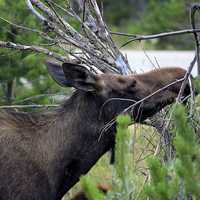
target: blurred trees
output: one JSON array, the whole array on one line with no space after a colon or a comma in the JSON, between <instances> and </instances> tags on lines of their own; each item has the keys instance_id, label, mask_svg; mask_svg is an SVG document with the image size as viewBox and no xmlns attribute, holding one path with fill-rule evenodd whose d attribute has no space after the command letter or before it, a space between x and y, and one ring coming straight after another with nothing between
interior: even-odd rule
<instances>
[{"instance_id":1,"label":"blurred trees","mask_svg":"<svg viewBox=\"0 0 200 200\"><path fill-rule=\"evenodd\" d=\"M3 49L0 49L0 104L9 104L16 103L22 99L31 96L42 93L44 94L49 93L56 92L60 90L47 75L47 71L44 65L44 56L32 53L23 52ZM0 0L0 17L8 20L16 24L32 28L36 28L40 26L37 19L32 15L25 4L25 0L18 0L17 2L12 0ZM0 40L9 41L16 43L29 44L45 44L46 41L41 40L36 33L28 32L20 30L0 19ZM40 98L40 103L48 102L47 98L43 97L45 98Z\"/></svg>"},{"instance_id":2,"label":"blurred trees","mask_svg":"<svg viewBox=\"0 0 200 200\"><path fill-rule=\"evenodd\" d=\"M189 15L190 16L189 10L191 1L189 0L180 0L182 1L170 0L160 1L160 2L156 0L151 0L142 16L140 22L137 22L137 26L140 32L144 34L148 34L166 32L175 30L179 30L189 28L191 28ZM156 42L156 44L154 40L154 44L157 48L164 49L162 48L175 49L187 49L191 48L193 44L192 42L191 35L183 35L185 36L171 37L159 39Z\"/></svg>"},{"instance_id":3,"label":"blurred trees","mask_svg":"<svg viewBox=\"0 0 200 200\"><path fill-rule=\"evenodd\" d=\"M104 16L108 23L115 26L123 26L132 21L132 24L137 20L140 18L141 13L143 13L148 4L149 1L147 0L122 0L118 1L112 0L103 0L104 10Z\"/></svg>"},{"instance_id":4,"label":"blurred trees","mask_svg":"<svg viewBox=\"0 0 200 200\"><path fill-rule=\"evenodd\" d=\"M170 31L183 29L190 28L189 10L191 2L191 0L182 0L178 1L174 0L137 0L125 0L121 1L109 0L103 0L105 9L104 16L107 21L114 29L118 31L131 33L136 34L153 34L157 33ZM183 36L164 38L146 42L150 48L165 49L192 49L193 45L192 35L185 35Z\"/></svg>"}]
</instances>

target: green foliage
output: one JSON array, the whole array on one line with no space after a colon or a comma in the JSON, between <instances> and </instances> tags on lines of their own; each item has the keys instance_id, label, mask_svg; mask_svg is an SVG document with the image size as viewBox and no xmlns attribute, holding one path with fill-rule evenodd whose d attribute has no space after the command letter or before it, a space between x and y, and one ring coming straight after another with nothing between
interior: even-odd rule
<instances>
[{"instance_id":1,"label":"green foliage","mask_svg":"<svg viewBox=\"0 0 200 200\"><path fill-rule=\"evenodd\" d=\"M111 0L105 0L103 1L104 5L104 9L105 9L104 15L108 23L112 25L118 26L122 26L124 22L125 24L127 20L128 19L132 17L133 13L137 11L136 4L134 7L133 4L128 0L119 1Z\"/></svg>"},{"instance_id":2,"label":"green foliage","mask_svg":"<svg viewBox=\"0 0 200 200\"><path fill-rule=\"evenodd\" d=\"M168 200L172 199L174 192L178 191L177 190L177 180L175 176L172 180L169 176L170 172L171 174L170 167L168 168L160 162L159 158L152 156L152 157L148 159L148 164L150 172L151 177L150 184L144 188L147 195L150 199L163 200L163 199Z\"/></svg>"},{"instance_id":3,"label":"green foliage","mask_svg":"<svg viewBox=\"0 0 200 200\"><path fill-rule=\"evenodd\" d=\"M128 129L128 125L130 124L131 120L129 116L125 115L122 115L117 118L117 125L118 123L117 130L116 138L115 153L115 160L113 183L114 187L113 188L113 192L114 193L110 194L111 199L115 199L126 200L130 199L133 194L134 185L133 184L133 157L131 149L132 149L131 146L130 133Z\"/></svg>"},{"instance_id":4,"label":"green foliage","mask_svg":"<svg viewBox=\"0 0 200 200\"><path fill-rule=\"evenodd\" d=\"M146 10L139 23L140 29L142 31L149 34L154 33L166 32L168 31L181 29L185 27L186 29L189 25L189 13L187 7L189 1L187 0L175 1L177 0L171 0L163 1L159 2L155 0L150 0ZM177 37L172 37L155 40L154 45L155 43L157 48L173 48L174 44L176 45L175 48L177 48L181 49L185 46L186 47L192 47L192 42L188 43L188 39L187 41L188 36L180 37L181 36Z\"/></svg>"},{"instance_id":5,"label":"green foliage","mask_svg":"<svg viewBox=\"0 0 200 200\"><path fill-rule=\"evenodd\" d=\"M125 12L124 18L118 19L119 23L116 28L120 31L125 32L136 34L141 34L143 35L148 34L152 34L171 31L176 30L186 29L191 27L190 22L189 13L189 9L191 2L190 0L178 0L180 1L174 0L152 0L140 2L141 6L137 6L138 2L136 4L134 0L123 4L124 6L118 7L118 11L113 15L119 15L123 12ZM182 35L184 36L179 36L156 39L145 42L146 47L150 48L150 49L154 48L159 49L190 49L194 47L194 44L191 35ZM120 5L120 3L115 3L113 7L116 7ZM110 12L109 15L114 14ZM124 1L118 1L122 3ZM124 8L127 11L123 11ZM108 15L108 21L110 19ZM130 9L132 10L130 13Z\"/></svg>"},{"instance_id":6,"label":"green foliage","mask_svg":"<svg viewBox=\"0 0 200 200\"><path fill-rule=\"evenodd\" d=\"M184 107L179 105L176 108L174 118L175 118L176 130L175 130L177 135L175 139L175 145L177 153L176 166L176 171L178 176L182 182L185 189L186 194L191 194L189 195L195 198L198 199L200 198L200 177L199 173L200 167L200 148L198 143L197 142L197 138L195 137L195 133L191 126L189 125L186 112Z\"/></svg>"},{"instance_id":7,"label":"green foliage","mask_svg":"<svg viewBox=\"0 0 200 200\"><path fill-rule=\"evenodd\" d=\"M195 90L199 95L200 93L200 76L199 75L196 77L195 78L193 81L194 86Z\"/></svg>"},{"instance_id":8,"label":"green foliage","mask_svg":"<svg viewBox=\"0 0 200 200\"><path fill-rule=\"evenodd\" d=\"M185 18L181 17L184 15L187 16L186 11L186 1L181 1L177 2L176 0L171 0L158 2L157 0L150 0L147 8L146 11L148 14L144 16L144 21L147 22L143 24L143 26L144 30L152 32L156 32L167 31L170 29L177 29L184 21L185 23Z\"/></svg>"},{"instance_id":9,"label":"green foliage","mask_svg":"<svg viewBox=\"0 0 200 200\"><path fill-rule=\"evenodd\" d=\"M200 149L195 133L188 120L188 116L184 107L184 106L177 104L174 108L173 117L175 129L174 128L175 136L174 143L176 151L176 155L175 159L171 161L168 165L164 164L159 161L158 157L153 157L148 161L149 169L150 167L151 179L150 184L146 188L146 192L147 196L151 199L161 200L164 199L168 200L179 199L188 199L189 197L193 199L200 199L200 177L199 173L200 167Z\"/></svg>"},{"instance_id":10,"label":"green foliage","mask_svg":"<svg viewBox=\"0 0 200 200\"><path fill-rule=\"evenodd\" d=\"M100 191L99 190L95 185L91 178L86 176L84 177L82 177L80 181L83 189L86 195L89 200L105 200L105 195Z\"/></svg>"},{"instance_id":11,"label":"green foliage","mask_svg":"<svg viewBox=\"0 0 200 200\"><path fill-rule=\"evenodd\" d=\"M37 54L4 49L0 49L0 104L8 104L21 102L22 103L33 103L33 101L20 102L26 97L40 94L55 93L60 91L60 88L55 85L54 81L50 80L48 76L46 68L43 63L46 58L44 56ZM12 22L13 23L32 28L40 29L41 27L34 15L28 10L24 0L15 1L11 0L0 0L0 16ZM17 43L28 44L38 44L47 43L41 39L36 33L28 32L20 30L0 19L0 39L5 41L9 41ZM51 103L47 97L41 97L43 98L34 99L34 103Z\"/></svg>"}]
</instances>

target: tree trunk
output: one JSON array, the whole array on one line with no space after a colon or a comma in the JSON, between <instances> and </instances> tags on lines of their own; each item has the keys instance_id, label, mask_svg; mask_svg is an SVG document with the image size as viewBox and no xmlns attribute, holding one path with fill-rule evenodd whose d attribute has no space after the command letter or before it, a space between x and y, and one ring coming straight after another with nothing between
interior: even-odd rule
<instances>
[{"instance_id":1,"label":"tree trunk","mask_svg":"<svg viewBox=\"0 0 200 200\"><path fill-rule=\"evenodd\" d=\"M14 92L14 80L9 80L11 81L7 81L6 94L5 95L6 99L6 103L9 105L13 104L12 103L13 98L14 94L13 96Z\"/></svg>"}]
</instances>

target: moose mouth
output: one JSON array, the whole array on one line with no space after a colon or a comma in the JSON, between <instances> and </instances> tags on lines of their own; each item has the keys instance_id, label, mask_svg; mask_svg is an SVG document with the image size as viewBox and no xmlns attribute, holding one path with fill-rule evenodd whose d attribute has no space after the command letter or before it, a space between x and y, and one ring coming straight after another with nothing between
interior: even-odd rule
<instances>
[{"instance_id":1,"label":"moose mouth","mask_svg":"<svg viewBox=\"0 0 200 200\"><path fill-rule=\"evenodd\" d=\"M165 107L175 102L178 95L173 95L173 97L168 98L164 99L158 96L158 97L152 99L151 97L149 98L144 98L140 100L136 101L137 102L133 104L124 110L126 111L132 116L135 122L141 122L150 117L151 117L160 111ZM188 90L189 85L188 87L186 87L184 91L184 95L181 98L181 102L184 104L186 104L188 99L191 95L190 93L190 89Z\"/></svg>"},{"instance_id":2,"label":"moose mouth","mask_svg":"<svg viewBox=\"0 0 200 200\"><path fill-rule=\"evenodd\" d=\"M173 98L171 98L164 102L151 103L149 102L142 102L136 106L131 109L130 112L130 113L133 118L135 122L141 122L150 117L151 117L163 109L165 106L170 104L174 102L175 99Z\"/></svg>"}]
</instances>

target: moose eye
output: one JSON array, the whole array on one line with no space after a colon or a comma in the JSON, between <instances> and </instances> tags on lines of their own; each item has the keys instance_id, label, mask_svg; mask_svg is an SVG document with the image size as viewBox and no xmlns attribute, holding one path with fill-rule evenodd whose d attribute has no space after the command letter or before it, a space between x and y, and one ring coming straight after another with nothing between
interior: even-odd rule
<instances>
[{"instance_id":1,"label":"moose eye","mask_svg":"<svg viewBox=\"0 0 200 200\"><path fill-rule=\"evenodd\" d=\"M131 84L128 86L131 88L135 88L136 84L136 80L133 80Z\"/></svg>"},{"instance_id":2,"label":"moose eye","mask_svg":"<svg viewBox=\"0 0 200 200\"><path fill-rule=\"evenodd\" d=\"M126 90L128 92L133 92L135 88L136 84L136 80L133 80L129 85Z\"/></svg>"}]
</instances>

